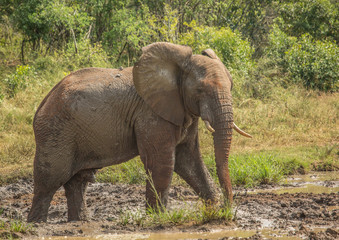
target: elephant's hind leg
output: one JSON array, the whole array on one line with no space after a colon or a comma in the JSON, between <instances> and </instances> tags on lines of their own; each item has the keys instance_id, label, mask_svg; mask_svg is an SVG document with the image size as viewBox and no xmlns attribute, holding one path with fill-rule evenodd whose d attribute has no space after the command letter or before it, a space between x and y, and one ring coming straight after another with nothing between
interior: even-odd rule
<instances>
[{"instance_id":1,"label":"elephant's hind leg","mask_svg":"<svg viewBox=\"0 0 339 240\"><path fill-rule=\"evenodd\" d=\"M87 211L85 195L86 195L86 189L89 182L94 182L94 174L96 170L89 169L87 170L83 170L74 175L65 185L64 183L65 192L67 200L68 212L68 221L83 221L87 220Z\"/></svg>"},{"instance_id":2,"label":"elephant's hind leg","mask_svg":"<svg viewBox=\"0 0 339 240\"><path fill-rule=\"evenodd\" d=\"M55 158L55 154L47 155L37 148L34 163L34 195L33 199L32 206L28 215L27 222L47 222L48 210L54 194L62 185L62 178L59 174L59 171L54 171L52 164L50 164Z\"/></svg>"}]
</instances>

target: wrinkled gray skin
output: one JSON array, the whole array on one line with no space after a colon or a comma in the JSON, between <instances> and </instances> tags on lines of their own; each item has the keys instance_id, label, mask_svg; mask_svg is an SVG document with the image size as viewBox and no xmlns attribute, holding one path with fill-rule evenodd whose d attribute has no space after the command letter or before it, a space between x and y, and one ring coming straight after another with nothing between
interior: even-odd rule
<instances>
[{"instance_id":1,"label":"wrinkled gray skin","mask_svg":"<svg viewBox=\"0 0 339 240\"><path fill-rule=\"evenodd\" d=\"M86 219L85 193L88 182L93 181L96 170L110 165L124 163L139 154L160 198L161 204L166 205L173 171L179 175L204 199L215 201L217 196L216 187L202 160L198 140L198 118L208 121L215 130L213 134L217 172L222 190L227 199L232 203L232 192L228 167L228 157L231 143L233 118L231 94L232 80L227 70L212 50L208 49L201 55L193 55L190 47L166 43L154 43L144 48L140 59L134 67L121 70L115 69L89 68L80 70L70 74L54 87L42 102L37 111L34 120L34 130L36 142L36 152L34 164L34 195L32 207L28 216L28 222L46 221L51 199L58 188L64 186L67 199L69 221ZM158 204L150 183L146 183L146 201L153 208Z\"/></svg>"}]
</instances>

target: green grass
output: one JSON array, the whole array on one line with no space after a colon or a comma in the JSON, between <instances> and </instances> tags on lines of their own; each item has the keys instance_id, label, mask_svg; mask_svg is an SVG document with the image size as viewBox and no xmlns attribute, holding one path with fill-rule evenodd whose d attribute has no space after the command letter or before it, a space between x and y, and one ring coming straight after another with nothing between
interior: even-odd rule
<instances>
[{"instance_id":1,"label":"green grass","mask_svg":"<svg viewBox=\"0 0 339 240\"><path fill-rule=\"evenodd\" d=\"M10 221L6 221L0 220L0 239L10 239L21 238L26 234L30 234L34 233L34 229L33 225L25 222L20 219L11 219ZM4 211L1 207L0 209L0 218Z\"/></svg>"},{"instance_id":2,"label":"green grass","mask_svg":"<svg viewBox=\"0 0 339 240\"><path fill-rule=\"evenodd\" d=\"M269 184L278 183L282 178L284 173L282 164L277 160L274 156L265 154L239 154L230 157L229 164L230 173L232 184L238 186L252 187L261 184ZM218 179L216 173L215 162L214 157L215 156L211 155L204 158L204 160L215 181L218 182Z\"/></svg>"},{"instance_id":3,"label":"green grass","mask_svg":"<svg viewBox=\"0 0 339 240\"><path fill-rule=\"evenodd\" d=\"M176 225L191 224L203 224L214 221L228 222L233 219L232 208L222 204L210 204L201 200L195 203L191 203L185 202L185 206L180 206L180 208L171 209L163 208L161 212L157 209L148 208L146 212L139 211L135 212L125 211L120 214L118 219L116 220L118 224L125 226L128 225L136 225L144 227L155 226L159 225L166 226Z\"/></svg>"},{"instance_id":4,"label":"green grass","mask_svg":"<svg viewBox=\"0 0 339 240\"><path fill-rule=\"evenodd\" d=\"M251 187L262 184L274 184L279 183L285 175L296 174L304 174L310 171L318 170L323 171L338 170L339 168L337 144L328 146L288 147L272 150L266 150L254 151L243 153L235 153L230 156L229 164L231 179L233 185ZM145 184L146 175L142 163L138 157L125 163L108 167L103 169L96 175L97 181L102 182L140 184ZM215 165L214 154L204 155L204 161L214 180L218 182ZM178 175L174 174L172 184L175 185L187 185Z\"/></svg>"},{"instance_id":5,"label":"green grass","mask_svg":"<svg viewBox=\"0 0 339 240\"><path fill-rule=\"evenodd\" d=\"M26 222L19 220L12 220L9 222L5 222L1 220L0 221L0 239L11 239L22 238L24 234L33 233L34 229L32 224L27 224Z\"/></svg>"},{"instance_id":6,"label":"green grass","mask_svg":"<svg viewBox=\"0 0 339 240\"><path fill-rule=\"evenodd\" d=\"M119 165L115 165L105 168L99 172L96 176L96 180L99 182L123 183L134 184L140 184L145 182L146 176L144 168L142 163L139 157Z\"/></svg>"}]
</instances>

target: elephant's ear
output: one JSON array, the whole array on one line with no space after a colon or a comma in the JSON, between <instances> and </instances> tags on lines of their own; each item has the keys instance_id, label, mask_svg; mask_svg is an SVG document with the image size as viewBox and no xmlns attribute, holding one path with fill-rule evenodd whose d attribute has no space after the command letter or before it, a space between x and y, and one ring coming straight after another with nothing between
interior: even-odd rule
<instances>
[{"instance_id":1,"label":"elephant's ear","mask_svg":"<svg viewBox=\"0 0 339 240\"><path fill-rule=\"evenodd\" d=\"M207 49L203 51L202 54L202 55L207 56L213 59L217 59L220 60L213 50L211 49Z\"/></svg>"},{"instance_id":2,"label":"elephant's ear","mask_svg":"<svg viewBox=\"0 0 339 240\"><path fill-rule=\"evenodd\" d=\"M192 48L185 46L177 45L169 43L154 43L147 46L142 49L142 55L139 60L135 65L133 69L133 79L137 92L152 109L153 111L166 120L171 122L174 124L179 126L183 124L185 114L181 95L179 89L179 83L182 73L185 68L188 61L192 55Z\"/></svg>"}]
</instances>

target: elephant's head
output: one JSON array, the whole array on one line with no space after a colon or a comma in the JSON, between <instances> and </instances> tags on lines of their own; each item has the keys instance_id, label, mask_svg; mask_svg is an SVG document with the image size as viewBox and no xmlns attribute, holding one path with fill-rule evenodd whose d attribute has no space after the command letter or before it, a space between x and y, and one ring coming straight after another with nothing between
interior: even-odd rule
<instances>
[{"instance_id":1,"label":"elephant's head","mask_svg":"<svg viewBox=\"0 0 339 240\"><path fill-rule=\"evenodd\" d=\"M185 115L200 116L205 123L207 128L213 133L216 165L219 181L225 196L231 203L232 199L232 191L228 165L228 160L232 136L232 128L234 128L233 118L231 90L233 85L231 76L226 68L214 52L210 49L203 51L202 55L193 55L190 47L166 43L154 43L142 49L143 53L140 59L135 65L133 72L133 77L137 92L152 109L156 113L166 120L178 126L183 126Z\"/></svg>"}]
</instances>

